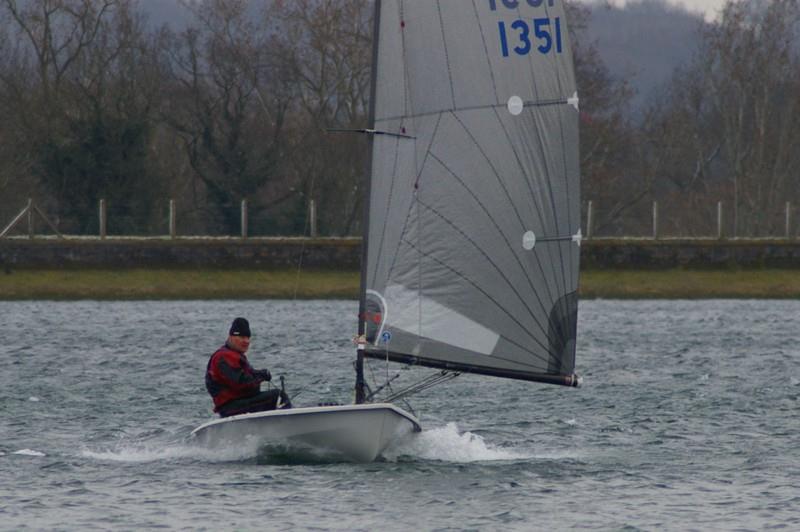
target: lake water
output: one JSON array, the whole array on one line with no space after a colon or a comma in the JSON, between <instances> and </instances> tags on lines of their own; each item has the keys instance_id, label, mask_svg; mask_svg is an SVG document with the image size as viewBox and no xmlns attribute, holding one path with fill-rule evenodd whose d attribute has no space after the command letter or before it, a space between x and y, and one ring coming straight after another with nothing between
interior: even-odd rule
<instances>
[{"instance_id":1,"label":"lake water","mask_svg":"<svg viewBox=\"0 0 800 532\"><path fill-rule=\"evenodd\" d=\"M296 405L351 401L354 321L358 305L353 301L87 302L0 302L0 330L4 368L0 375L0 529L92 530L164 527L176 529L504 530L597 529L682 530L800 528L800 346L800 301L590 301L581 303L577 367L586 384L579 390L465 375L411 399L425 432L389 451L383 462L352 464L280 447L265 453L240 447L218 454L194 447L186 438L194 427L213 418L202 380L208 356L223 342L231 318L248 316L255 336L249 357L255 365L285 376ZM433 371L392 366L388 371L407 383ZM369 366L379 380L387 374L386 364L374 362Z\"/></svg>"}]
</instances>

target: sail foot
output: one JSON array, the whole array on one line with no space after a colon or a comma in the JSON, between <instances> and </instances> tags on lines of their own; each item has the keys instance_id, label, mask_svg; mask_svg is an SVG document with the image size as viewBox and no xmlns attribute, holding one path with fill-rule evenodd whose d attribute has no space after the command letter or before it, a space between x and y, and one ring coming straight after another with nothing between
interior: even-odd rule
<instances>
[{"instance_id":1,"label":"sail foot","mask_svg":"<svg viewBox=\"0 0 800 532\"><path fill-rule=\"evenodd\" d=\"M384 350L372 349L368 347L364 352L364 356L385 361L421 366L461 373L467 373L514 379L571 387L579 387L582 382L582 378L574 374L552 374L521 371L475 365L436 359Z\"/></svg>"}]
</instances>

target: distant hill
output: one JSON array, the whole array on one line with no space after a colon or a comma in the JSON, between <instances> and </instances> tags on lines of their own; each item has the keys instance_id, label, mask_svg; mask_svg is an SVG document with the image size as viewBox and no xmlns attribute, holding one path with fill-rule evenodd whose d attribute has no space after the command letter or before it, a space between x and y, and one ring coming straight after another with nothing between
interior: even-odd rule
<instances>
[{"instance_id":1,"label":"distant hill","mask_svg":"<svg viewBox=\"0 0 800 532\"><path fill-rule=\"evenodd\" d=\"M664 0L642 0L638 2L628 2L624 9L597 3L590 6L592 14L587 29L589 40L595 42L601 57L612 74L618 78L628 79L636 92L632 107L637 111L669 80L675 68L688 63L700 43L699 30L705 23L701 15L695 14L682 8L667 4Z\"/></svg>"}]
</instances>

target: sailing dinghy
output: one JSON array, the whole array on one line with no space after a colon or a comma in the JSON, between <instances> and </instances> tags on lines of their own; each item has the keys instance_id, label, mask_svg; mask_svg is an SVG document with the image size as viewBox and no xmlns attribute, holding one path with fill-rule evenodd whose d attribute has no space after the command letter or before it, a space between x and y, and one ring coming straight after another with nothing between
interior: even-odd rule
<instances>
[{"instance_id":1,"label":"sailing dinghy","mask_svg":"<svg viewBox=\"0 0 800 532\"><path fill-rule=\"evenodd\" d=\"M338 450L356 460L372 461L393 441L421 428L415 417L391 403L463 372L575 387L581 380L574 374L578 300L579 254L581 241L578 142L578 102L564 8L561 0L376 0L374 16L373 73L369 129L358 131L371 137L371 159L365 211L354 405L301 408L237 416L213 421L194 430L195 437L209 444L231 444L251 437L263 441L293 439ZM388 381L373 392L364 379L366 358L436 368L437 374L396 392ZM383 389L386 395L379 404L372 402Z\"/></svg>"}]
</instances>

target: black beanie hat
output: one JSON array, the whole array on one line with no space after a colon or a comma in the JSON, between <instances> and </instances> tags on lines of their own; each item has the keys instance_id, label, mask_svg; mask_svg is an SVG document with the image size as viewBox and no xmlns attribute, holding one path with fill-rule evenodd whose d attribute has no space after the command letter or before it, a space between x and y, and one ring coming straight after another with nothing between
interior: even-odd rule
<instances>
[{"instance_id":1,"label":"black beanie hat","mask_svg":"<svg viewBox=\"0 0 800 532\"><path fill-rule=\"evenodd\" d=\"M248 321L244 318L238 317L234 319L229 332L229 335L250 337L251 333Z\"/></svg>"}]
</instances>

